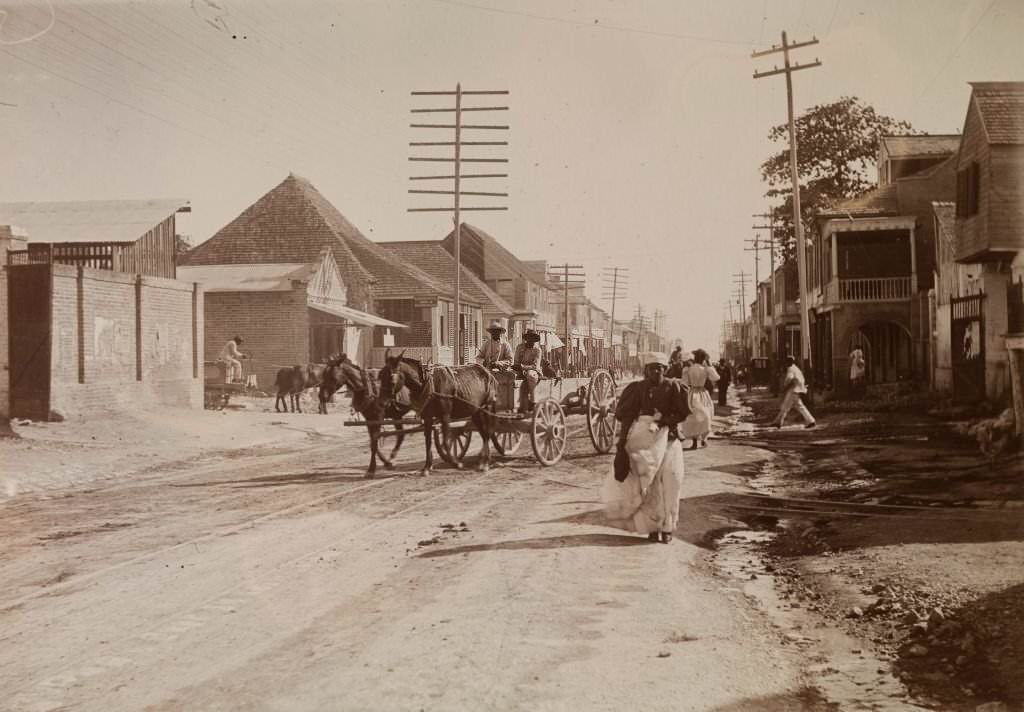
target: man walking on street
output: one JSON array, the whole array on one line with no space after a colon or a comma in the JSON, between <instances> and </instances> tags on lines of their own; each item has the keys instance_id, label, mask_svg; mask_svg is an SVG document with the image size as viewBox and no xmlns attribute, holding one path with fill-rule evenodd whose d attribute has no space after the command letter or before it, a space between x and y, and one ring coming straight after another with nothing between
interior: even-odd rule
<instances>
[{"instance_id":1,"label":"man walking on street","mask_svg":"<svg viewBox=\"0 0 1024 712\"><path fill-rule=\"evenodd\" d=\"M718 405L722 406L726 405L727 390L732 380L732 372L731 368L724 358L721 358L718 365L717 369L720 379L717 385L718 389Z\"/></svg>"},{"instance_id":2,"label":"man walking on street","mask_svg":"<svg viewBox=\"0 0 1024 712\"><path fill-rule=\"evenodd\" d=\"M802 401L801 395L807 392L806 382L803 374L792 356L786 356L784 362L786 369L783 386L783 396L779 414L774 424L777 429L782 427L790 410L795 407L805 423L805 428L814 428L817 422Z\"/></svg>"}]
</instances>

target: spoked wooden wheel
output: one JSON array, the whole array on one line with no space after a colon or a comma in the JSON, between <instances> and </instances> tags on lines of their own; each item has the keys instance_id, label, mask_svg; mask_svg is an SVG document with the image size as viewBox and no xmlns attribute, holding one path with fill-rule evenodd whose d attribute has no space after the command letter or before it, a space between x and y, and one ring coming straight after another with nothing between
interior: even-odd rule
<instances>
[{"instance_id":1,"label":"spoked wooden wheel","mask_svg":"<svg viewBox=\"0 0 1024 712\"><path fill-rule=\"evenodd\" d=\"M535 405L530 431L532 448L536 458L542 465L549 466L553 465L560 461L566 450L568 435L565 413L558 402L552 398L546 398Z\"/></svg>"},{"instance_id":2,"label":"spoked wooden wheel","mask_svg":"<svg viewBox=\"0 0 1024 712\"><path fill-rule=\"evenodd\" d=\"M435 448L438 454L442 459L450 464L458 466L462 464L468 450L472 437L472 431L465 427L450 427L448 439L442 444L442 433L440 425L434 425L434 437Z\"/></svg>"},{"instance_id":3,"label":"spoked wooden wheel","mask_svg":"<svg viewBox=\"0 0 1024 712\"><path fill-rule=\"evenodd\" d=\"M590 438L596 451L600 453L608 453L614 444L616 423L615 416L616 397L614 380L609 372L603 369L599 369L594 372L588 385L586 405L587 427Z\"/></svg>"},{"instance_id":4,"label":"spoked wooden wheel","mask_svg":"<svg viewBox=\"0 0 1024 712\"><path fill-rule=\"evenodd\" d=\"M491 440L498 455L504 457L510 457L516 452L526 434L521 431L517 430L511 431L503 431L492 434Z\"/></svg>"}]
</instances>

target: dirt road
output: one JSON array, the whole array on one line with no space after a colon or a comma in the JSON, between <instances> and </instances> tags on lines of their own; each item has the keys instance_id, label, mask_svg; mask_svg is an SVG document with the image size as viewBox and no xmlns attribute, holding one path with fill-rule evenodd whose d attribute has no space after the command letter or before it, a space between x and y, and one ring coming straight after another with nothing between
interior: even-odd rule
<instances>
[{"instance_id":1,"label":"dirt road","mask_svg":"<svg viewBox=\"0 0 1024 712\"><path fill-rule=\"evenodd\" d=\"M597 497L609 456L594 456L585 435L578 435L567 460L552 469L536 466L524 441L519 456L485 473L439 469L428 479L412 475L423 449L419 436L408 442L393 477L364 480L365 444L327 439L180 462L133 477L11 498L0 504L0 710L231 709L459 710L463 709L608 710L816 709L820 705L800 682L805 653L787 643L732 579L717 575L709 560L709 532L724 525L713 518L688 518L672 545L661 545L602 526ZM684 498L701 498L743 487L737 468L765 456L762 450L720 442L689 456Z\"/></svg>"}]
</instances>

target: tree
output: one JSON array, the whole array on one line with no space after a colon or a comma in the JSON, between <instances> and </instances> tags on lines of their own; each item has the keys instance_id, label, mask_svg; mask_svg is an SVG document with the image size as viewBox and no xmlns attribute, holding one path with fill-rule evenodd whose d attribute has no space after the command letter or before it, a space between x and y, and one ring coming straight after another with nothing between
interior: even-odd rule
<instances>
[{"instance_id":1,"label":"tree","mask_svg":"<svg viewBox=\"0 0 1024 712\"><path fill-rule=\"evenodd\" d=\"M907 135L917 133L909 123L879 114L856 97L841 97L838 101L812 107L795 120L798 148L798 178L800 187L801 213L805 232L815 229L814 215L820 210L845 199L855 197L875 186L871 172L875 165L880 137L884 135ZM773 209L776 225L775 240L787 262L795 256L795 234L792 223L792 200L788 124L780 124L769 131L769 139L784 146L761 165L762 178L768 183L767 197L783 201Z\"/></svg>"}]
</instances>

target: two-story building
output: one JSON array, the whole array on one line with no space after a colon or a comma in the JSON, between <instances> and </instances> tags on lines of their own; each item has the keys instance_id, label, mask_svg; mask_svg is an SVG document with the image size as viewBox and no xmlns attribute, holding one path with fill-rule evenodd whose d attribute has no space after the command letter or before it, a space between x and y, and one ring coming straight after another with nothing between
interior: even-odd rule
<instances>
[{"instance_id":1,"label":"two-story building","mask_svg":"<svg viewBox=\"0 0 1024 712\"><path fill-rule=\"evenodd\" d=\"M480 228L463 222L460 231L460 260L464 266L513 308L514 312L508 319L508 337L513 344L517 344L526 328L532 328L543 334L555 332L556 314L551 302L552 296L546 280L546 265L542 262L525 262L521 260L492 236ZM449 253L454 254L454 229L441 243Z\"/></svg>"},{"instance_id":2,"label":"two-story building","mask_svg":"<svg viewBox=\"0 0 1024 712\"><path fill-rule=\"evenodd\" d=\"M984 397L1001 399L1013 393L1018 400L1020 388L1019 355L1014 348L1007 359L1007 349L1019 340L1015 333L1024 331L1020 316L1023 312L1021 280L1024 276L1024 82L972 82L960 149L955 159L955 262L964 265L976 265L977 293L951 299L950 330L954 395L966 399Z\"/></svg>"},{"instance_id":3,"label":"two-story building","mask_svg":"<svg viewBox=\"0 0 1024 712\"><path fill-rule=\"evenodd\" d=\"M816 231L808 250L808 286L811 311L811 343L816 382L844 393L849 384L848 355L857 347L866 355L868 384L927 383L932 334L928 295L934 281L935 253L932 202L952 199L955 186L954 161L947 136L936 142L927 136L899 136L900 155L916 156L927 151L914 151L915 140L927 146L928 157L913 159L926 167L914 173L891 154L882 158L879 187L819 212ZM886 137L891 144L898 137Z\"/></svg>"}]
</instances>

